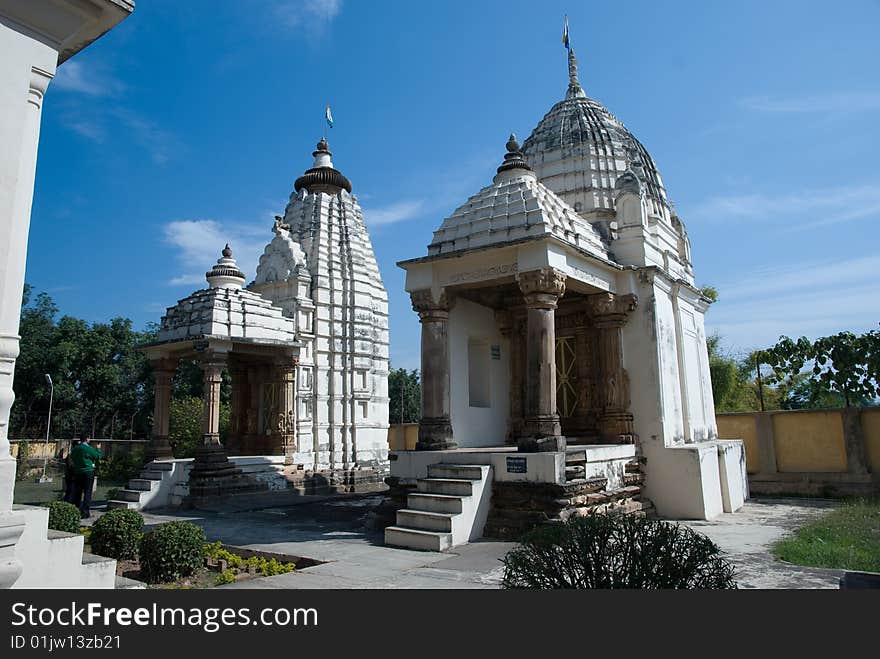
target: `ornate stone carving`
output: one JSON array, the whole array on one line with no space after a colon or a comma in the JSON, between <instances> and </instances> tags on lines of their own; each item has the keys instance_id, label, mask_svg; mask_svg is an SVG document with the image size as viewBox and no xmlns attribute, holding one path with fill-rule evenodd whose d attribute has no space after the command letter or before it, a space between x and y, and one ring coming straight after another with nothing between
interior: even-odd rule
<instances>
[{"instance_id":1,"label":"ornate stone carving","mask_svg":"<svg viewBox=\"0 0 880 659\"><path fill-rule=\"evenodd\" d=\"M528 305L530 297L534 299L538 296L551 296L560 297L564 294L566 277L564 273L552 268L542 268L542 269L519 273L517 277L520 289L525 297Z\"/></svg>"},{"instance_id":2,"label":"ornate stone carving","mask_svg":"<svg viewBox=\"0 0 880 659\"><path fill-rule=\"evenodd\" d=\"M421 289L410 293L413 310L417 312L422 321L435 319L440 319L444 320L448 318L448 312L452 305L452 300L445 288L440 290L439 296L435 299L432 289Z\"/></svg>"},{"instance_id":3,"label":"ornate stone carving","mask_svg":"<svg viewBox=\"0 0 880 659\"><path fill-rule=\"evenodd\" d=\"M634 294L619 295L608 293L595 294L588 297L589 307L597 327L603 327L622 326L626 321L627 316L637 307L638 299Z\"/></svg>"}]
</instances>

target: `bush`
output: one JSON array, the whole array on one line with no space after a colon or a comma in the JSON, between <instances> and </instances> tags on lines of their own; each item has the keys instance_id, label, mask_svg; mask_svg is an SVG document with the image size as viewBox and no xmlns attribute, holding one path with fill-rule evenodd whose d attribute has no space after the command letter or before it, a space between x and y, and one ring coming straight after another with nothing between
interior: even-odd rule
<instances>
[{"instance_id":1,"label":"bush","mask_svg":"<svg viewBox=\"0 0 880 659\"><path fill-rule=\"evenodd\" d=\"M235 571L231 569L228 569L218 574L215 580L215 585L219 586L231 583L235 581L236 579Z\"/></svg>"},{"instance_id":2,"label":"bush","mask_svg":"<svg viewBox=\"0 0 880 659\"><path fill-rule=\"evenodd\" d=\"M565 589L620 588L663 589L717 589L736 588L732 566L725 560L718 546L707 537L686 527L660 521L617 514L595 515L570 519L564 523L539 527L523 538L519 547L508 553L502 560L504 565L503 588Z\"/></svg>"},{"instance_id":3,"label":"bush","mask_svg":"<svg viewBox=\"0 0 880 659\"><path fill-rule=\"evenodd\" d=\"M161 525L143 536L140 543L140 551L141 575L150 583L170 582L191 574L201 566L204 556L205 535L201 527L189 522L175 521Z\"/></svg>"},{"instance_id":4,"label":"bush","mask_svg":"<svg viewBox=\"0 0 880 659\"><path fill-rule=\"evenodd\" d=\"M81 514L78 508L74 505L70 503L62 501L55 501L48 504L49 514L48 528L54 530L72 533L78 533L80 529Z\"/></svg>"},{"instance_id":5,"label":"bush","mask_svg":"<svg viewBox=\"0 0 880 659\"><path fill-rule=\"evenodd\" d=\"M120 482L125 482L138 476L143 466L143 456L138 452L133 453L123 454L110 456L99 461L96 468L96 475L101 481Z\"/></svg>"},{"instance_id":6,"label":"bush","mask_svg":"<svg viewBox=\"0 0 880 659\"><path fill-rule=\"evenodd\" d=\"M90 537L91 548L97 555L118 559L133 559L137 557L144 524L144 518L135 510L119 508L110 510L95 522Z\"/></svg>"}]
</instances>

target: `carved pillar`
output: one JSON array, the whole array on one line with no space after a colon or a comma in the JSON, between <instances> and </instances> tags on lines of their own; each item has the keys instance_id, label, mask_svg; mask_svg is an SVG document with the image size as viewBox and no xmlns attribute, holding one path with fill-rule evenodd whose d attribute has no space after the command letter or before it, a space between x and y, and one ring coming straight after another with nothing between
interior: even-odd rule
<instances>
[{"instance_id":1,"label":"carved pillar","mask_svg":"<svg viewBox=\"0 0 880 659\"><path fill-rule=\"evenodd\" d=\"M598 355L602 386L598 392L601 400L599 419L599 428L603 441L614 443L630 443L634 442L633 427L633 417L630 412L629 379L623 364L621 329L626 322L628 314L636 308L637 298L633 294L620 296L608 293L590 296L589 301L595 325L599 333L599 344Z\"/></svg>"},{"instance_id":2,"label":"carved pillar","mask_svg":"<svg viewBox=\"0 0 880 659\"><path fill-rule=\"evenodd\" d=\"M277 365L277 374L279 385L277 422L276 420L277 430L281 437L281 449L286 456L291 456L298 451L296 432L296 390L295 386L297 363L294 359Z\"/></svg>"},{"instance_id":3,"label":"carved pillar","mask_svg":"<svg viewBox=\"0 0 880 659\"><path fill-rule=\"evenodd\" d=\"M524 351L521 321L511 311L496 311L496 318L500 332L508 341L509 379L509 412L507 436L505 442L509 444L516 444L521 431L523 420L523 355Z\"/></svg>"},{"instance_id":4,"label":"carved pillar","mask_svg":"<svg viewBox=\"0 0 880 659\"><path fill-rule=\"evenodd\" d=\"M247 369L237 361L230 364L229 370L231 381L231 402L229 435L226 442L226 450L241 454L243 451L242 437L244 433L246 418L246 401L248 394Z\"/></svg>"},{"instance_id":5,"label":"carved pillar","mask_svg":"<svg viewBox=\"0 0 880 659\"><path fill-rule=\"evenodd\" d=\"M219 432L220 404L220 391L222 379L222 371L225 365L225 360L215 357L210 361L201 363L204 375L204 426L203 445L207 447L221 447Z\"/></svg>"},{"instance_id":6,"label":"carved pillar","mask_svg":"<svg viewBox=\"0 0 880 659\"><path fill-rule=\"evenodd\" d=\"M525 381L525 417L521 434L517 442L520 451L533 452L557 451L565 449L565 440L562 436L556 401L555 312L558 300L565 293L565 274L551 268L544 268L540 270L520 273L517 278L524 297L527 310Z\"/></svg>"},{"instance_id":7,"label":"carved pillar","mask_svg":"<svg viewBox=\"0 0 880 659\"><path fill-rule=\"evenodd\" d=\"M155 390L151 438L146 453L147 460L168 459L174 457L168 438L169 432L170 404L172 393L172 383L176 368L176 361L168 359L154 360L152 364Z\"/></svg>"},{"instance_id":8,"label":"carved pillar","mask_svg":"<svg viewBox=\"0 0 880 659\"><path fill-rule=\"evenodd\" d=\"M421 415L418 441L415 450L440 450L456 448L457 444L453 439L450 417L450 397L448 335L448 321L450 304L445 292L441 292L439 299L435 300L430 289L411 292L412 307L419 315L421 326L421 348L422 386Z\"/></svg>"}]
</instances>

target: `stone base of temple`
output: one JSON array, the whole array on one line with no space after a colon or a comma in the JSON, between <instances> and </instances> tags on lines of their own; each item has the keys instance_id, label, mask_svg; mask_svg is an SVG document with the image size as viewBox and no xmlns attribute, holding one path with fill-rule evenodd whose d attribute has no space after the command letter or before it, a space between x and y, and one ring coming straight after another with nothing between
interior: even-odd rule
<instances>
[{"instance_id":1,"label":"stone base of temple","mask_svg":"<svg viewBox=\"0 0 880 659\"><path fill-rule=\"evenodd\" d=\"M564 451L524 453L511 446L434 451L397 451L391 453L391 474L385 481L389 488L383 503L373 511L372 523L376 528L391 527L386 534L386 543L424 549L415 540L436 540L441 549L455 545L455 538L445 538L434 526L448 519L453 531L459 517L472 517L476 523L469 538L484 537L514 539L538 525L563 521L572 516L611 512L653 516L654 507L643 495L642 462L636 446L631 444L568 446ZM411 535L414 544L405 544L407 534Z\"/></svg>"},{"instance_id":2,"label":"stone base of temple","mask_svg":"<svg viewBox=\"0 0 880 659\"><path fill-rule=\"evenodd\" d=\"M484 531L484 537L507 540L516 539L541 524L558 523L573 517L607 513L630 514L641 516L652 516L655 511L650 501L643 499L641 491L642 476L637 462L628 464L623 487L608 488L608 478L575 479L564 484L534 483L495 483L493 487L492 505Z\"/></svg>"},{"instance_id":3,"label":"stone base of temple","mask_svg":"<svg viewBox=\"0 0 880 659\"><path fill-rule=\"evenodd\" d=\"M285 470L284 476L287 481L289 487L304 495L326 495L342 493L363 493L384 491L386 488L384 480L387 471L373 468L368 468L325 470L299 470L294 468Z\"/></svg>"},{"instance_id":4,"label":"stone base of temple","mask_svg":"<svg viewBox=\"0 0 880 659\"><path fill-rule=\"evenodd\" d=\"M189 475L189 496L186 502L190 505L196 505L200 500L212 497L223 497L269 490L267 485L246 474L229 459L225 449L221 446L203 446L197 450L192 468Z\"/></svg>"}]
</instances>

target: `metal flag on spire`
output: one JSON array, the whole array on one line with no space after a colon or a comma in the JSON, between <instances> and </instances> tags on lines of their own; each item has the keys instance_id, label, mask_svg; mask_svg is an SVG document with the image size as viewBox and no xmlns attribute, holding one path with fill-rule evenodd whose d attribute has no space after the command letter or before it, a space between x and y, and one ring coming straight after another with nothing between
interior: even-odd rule
<instances>
[{"instance_id":1,"label":"metal flag on spire","mask_svg":"<svg viewBox=\"0 0 880 659\"><path fill-rule=\"evenodd\" d=\"M569 28L568 18L566 14L565 16L564 25L564 29L562 39L565 49L570 49Z\"/></svg>"},{"instance_id":2,"label":"metal flag on spire","mask_svg":"<svg viewBox=\"0 0 880 659\"><path fill-rule=\"evenodd\" d=\"M327 125L331 128L333 128L333 119L330 105L328 104L325 111L325 118Z\"/></svg>"}]
</instances>

